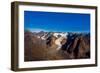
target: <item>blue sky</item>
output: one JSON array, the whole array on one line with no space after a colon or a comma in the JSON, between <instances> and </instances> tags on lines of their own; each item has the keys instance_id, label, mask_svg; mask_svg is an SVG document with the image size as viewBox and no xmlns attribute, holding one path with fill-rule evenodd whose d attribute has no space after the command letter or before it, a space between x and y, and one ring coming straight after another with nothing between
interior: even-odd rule
<instances>
[{"instance_id":1,"label":"blue sky","mask_svg":"<svg viewBox=\"0 0 100 73\"><path fill-rule=\"evenodd\" d=\"M27 29L34 32L44 31L51 32L90 32L90 14L86 14L72 13L62 13L58 12L60 13L56 12L47 12L31 11L24 11L24 29Z\"/></svg>"}]
</instances>

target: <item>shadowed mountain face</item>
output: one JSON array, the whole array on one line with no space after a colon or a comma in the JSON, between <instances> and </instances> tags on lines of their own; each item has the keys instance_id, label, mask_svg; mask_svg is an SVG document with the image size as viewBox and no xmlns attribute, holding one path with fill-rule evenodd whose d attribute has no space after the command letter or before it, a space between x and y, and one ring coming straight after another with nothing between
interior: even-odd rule
<instances>
[{"instance_id":1,"label":"shadowed mountain face","mask_svg":"<svg viewBox=\"0 0 100 73\"><path fill-rule=\"evenodd\" d=\"M26 31L25 29L24 36L24 48L25 46L24 50L25 48L24 55L25 55L24 60L27 61L34 61L49 60L55 60L70 59L83 59L90 58L90 33L70 33L54 32L44 32L42 31L37 33L35 32Z\"/></svg>"}]
</instances>

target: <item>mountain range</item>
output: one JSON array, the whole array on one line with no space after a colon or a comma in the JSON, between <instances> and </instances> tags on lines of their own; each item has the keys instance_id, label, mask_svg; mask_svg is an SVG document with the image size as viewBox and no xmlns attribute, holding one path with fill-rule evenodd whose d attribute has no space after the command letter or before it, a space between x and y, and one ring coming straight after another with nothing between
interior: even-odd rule
<instances>
[{"instance_id":1,"label":"mountain range","mask_svg":"<svg viewBox=\"0 0 100 73\"><path fill-rule=\"evenodd\" d=\"M90 33L86 33L72 32L46 32L42 31L38 32L33 32L26 30L25 29L24 36L24 47L25 51L24 52L25 57L24 60L27 61L34 61L49 60L55 60L70 59L85 59L90 58Z\"/></svg>"}]
</instances>

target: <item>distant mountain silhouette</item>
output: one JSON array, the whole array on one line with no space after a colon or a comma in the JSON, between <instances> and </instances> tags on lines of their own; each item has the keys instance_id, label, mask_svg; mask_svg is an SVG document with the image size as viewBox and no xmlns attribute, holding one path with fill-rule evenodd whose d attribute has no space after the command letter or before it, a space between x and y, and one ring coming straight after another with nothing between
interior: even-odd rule
<instances>
[{"instance_id":1,"label":"distant mountain silhouette","mask_svg":"<svg viewBox=\"0 0 100 73\"><path fill-rule=\"evenodd\" d=\"M47 32L41 31L37 33L28 31L25 30L24 35L24 40L25 54L24 52L25 57L24 60L27 61L32 61L47 60L54 60L69 59L83 59L90 58L90 33L77 33L69 32L65 33L59 32Z\"/></svg>"}]
</instances>

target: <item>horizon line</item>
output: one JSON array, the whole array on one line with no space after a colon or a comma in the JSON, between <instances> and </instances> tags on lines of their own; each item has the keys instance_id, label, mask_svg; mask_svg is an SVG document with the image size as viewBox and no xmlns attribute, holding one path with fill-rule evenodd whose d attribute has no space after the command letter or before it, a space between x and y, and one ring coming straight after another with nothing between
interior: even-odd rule
<instances>
[{"instance_id":1,"label":"horizon line","mask_svg":"<svg viewBox=\"0 0 100 73\"><path fill-rule=\"evenodd\" d=\"M75 32L80 33L90 33L90 31L53 31L42 29L44 30L38 29L40 30L34 29L23 29L26 30L33 32L42 32L40 31L47 32L72 32L77 33Z\"/></svg>"}]
</instances>

